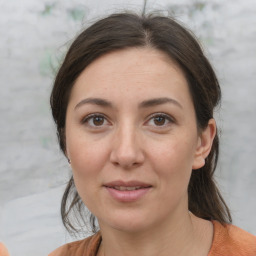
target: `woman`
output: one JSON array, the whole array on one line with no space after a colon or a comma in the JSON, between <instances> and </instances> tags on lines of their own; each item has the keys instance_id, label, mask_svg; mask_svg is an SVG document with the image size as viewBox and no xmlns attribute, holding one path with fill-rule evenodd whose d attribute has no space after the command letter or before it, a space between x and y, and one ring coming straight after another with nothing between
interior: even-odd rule
<instances>
[{"instance_id":1,"label":"woman","mask_svg":"<svg viewBox=\"0 0 256 256\"><path fill-rule=\"evenodd\" d=\"M63 255L103 255L107 256L124 255L157 256L168 255L212 256L219 255L256 255L256 237L232 225L230 212L215 184L213 175L218 159L218 139L216 123L213 117L213 111L220 101L221 93L217 79L212 68L195 39L188 31L171 18L151 15L141 17L135 14L122 13L112 15L97 22L80 34L71 46L57 75L51 97L52 114L57 126L57 130L60 146L72 168L72 176L65 191L62 202L62 216L64 224L69 230L77 230L69 217L72 210L83 216L84 204L97 219L100 230L90 238L62 246L49 255ZM93 216L92 223L95 229Z\"/></svg>"}]
</instances>

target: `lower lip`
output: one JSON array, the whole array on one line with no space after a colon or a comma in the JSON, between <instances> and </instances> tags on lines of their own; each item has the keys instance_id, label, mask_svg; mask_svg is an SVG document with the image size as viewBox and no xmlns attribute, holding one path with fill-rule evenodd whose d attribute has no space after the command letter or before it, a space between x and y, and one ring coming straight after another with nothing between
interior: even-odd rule
<instances>
[{"instance_id":1,"label":"lower lip","mask_svg":"<svg viewBox=\"0 0 256 256\"><path fill-rule=\"evenodd\" d=\"M136 201L143 197L151 188L152 187L137 189L138 190L133 190L127 191L129 190L122 191L112 188L108 187L104 187L108 190L109 193L112 197L113 198L121 202L131 202Z\"/></svg>"}]
</instances>

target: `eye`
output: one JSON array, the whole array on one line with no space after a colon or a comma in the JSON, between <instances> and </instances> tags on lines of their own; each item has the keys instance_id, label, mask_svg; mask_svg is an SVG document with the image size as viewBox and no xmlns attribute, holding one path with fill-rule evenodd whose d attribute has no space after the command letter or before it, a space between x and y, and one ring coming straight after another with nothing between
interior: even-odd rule
<instances>
[{"instance_id":1,"label":"eye","mask_svg":"<svg viewBox=\"0 0 256 256\"><path fill-rule=\"evenodd\" d=\"M104 126L109 125L109 123L105 116L101 114L91 114L87 116L82 120L82 123L87 125L88 126L97 128L97 127L99 128Z\"/></svg>"},{"instance_id":2,"label":"eye","mask_svg":"<svg viewBox=\"0 0 256 256\"><path fill-rule=\"evenodd\" d=\"M166 114L161 113L157 114L159 113L152 115L147 123L148 125L158 127L163 127L168 125L169 124L175 122L172 120L174 119L170 117L170 116Z\"/></svg>"}]
</instances>

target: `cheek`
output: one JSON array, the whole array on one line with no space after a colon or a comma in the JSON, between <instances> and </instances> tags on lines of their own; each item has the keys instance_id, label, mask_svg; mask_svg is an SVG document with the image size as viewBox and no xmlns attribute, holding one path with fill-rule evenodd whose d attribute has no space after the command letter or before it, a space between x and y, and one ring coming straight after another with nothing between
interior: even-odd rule
<instances>
[{"instance_id":1,"label":"cheek","mask_svg":"<svg viewBox=\"0 0 256 256\"><path fill-rule=\"evenodd\" d=\"M152 160L151 164L153 165L155 170L158 172L158 176L161 177L162 182L167 186L171 186L178 189L181 184L188 184L192 170L193 159L194 155L194 143L188 143L186 139L182 140L172 140L168 143L161 143L163 144L158 143L151 152L151 156L150 159Z\"/></svg>"},{"instance_id":2,"label":"cheek","mask_svg":"<svg viewBox=\"0 0 256 256\"><path fill-rule=\"evenodd\" d=\"M102 180L101 177L101 171L104 167L105 161L104 162L105 157L105 153L102 148L95 146L89 145L80 141L78 142L73 142L69 146L71 160L71 164L74 181L77 191L85 205L93 212L95 206L94 197L99 193Z\"/></svg>"},{"instance_id":3,"label":"cheek","mask_svg":"<svg viewBox=\"0 0 256 256\"><path fill-rule=\"evenodd\" d=\"M87 168L89 172L94 166L96 167L99 162L98 160L104 156L106 149L105 145L104 140L101 140L100 143L91 137L86 135L82 128L78 128L74 129L71 125L71 127L67 127L66 134L66 144L67 154L70 159L72 163L72 167L79 170Z\"/></svg>"},{"instance_id":4,"label":"cheek","mask_svg":"<svg viewBox=\"0 0 256 256\"><path fill-rule=\"evenodd\" d=\"M67 139L67 151L69 158L70 156L71 162L72 170L76 186L80 195L82 191L87 189L88 185L90 188L94 184L98 184L100 179L99 172L103 169L106 162L107 156L107 150L105 146L104 140L100 143L96 143L89 138L87 138L84 136L79 136L79 133L74 134L70 134L66 133L68 134Z\"/></svg>"}]
</instances>

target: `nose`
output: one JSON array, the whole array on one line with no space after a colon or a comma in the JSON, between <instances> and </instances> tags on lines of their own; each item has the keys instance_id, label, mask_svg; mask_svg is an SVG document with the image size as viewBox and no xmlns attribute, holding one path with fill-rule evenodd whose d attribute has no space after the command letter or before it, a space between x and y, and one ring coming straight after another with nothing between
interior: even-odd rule
<instances>
[{"instance_id":1,"label":"nose","mask_svg":"<svg viewBox=\"0 0 256 256\"><path fill-rule=\"evenodd\" d=\"M114 165L122 167L124 169L131 169L139 166L143 163L145 158L141 143L141 138L135 128L132 127L127 125L117 130L117 131L114 136L111 153L110 156L110 160Z\"/></svg>"}]
</instances>

